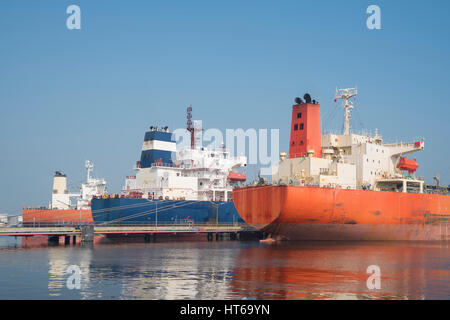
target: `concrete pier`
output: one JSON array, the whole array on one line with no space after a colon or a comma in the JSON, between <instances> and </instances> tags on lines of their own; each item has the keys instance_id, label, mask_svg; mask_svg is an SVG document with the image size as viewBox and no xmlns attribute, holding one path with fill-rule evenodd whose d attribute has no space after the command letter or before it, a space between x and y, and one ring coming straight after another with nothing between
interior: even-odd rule
<instances>
[{"instance_id":1,"label":"concrete pier","mask_svg":"<svg viewBox=\"0 0 450 320\"><path fill-rule=\"evenodd\" d=\"M86 226L82 226L80 227L81 231L81 243L93 243L94 239L94 226L92 225L88 225Z\"/></svg>"},{"instance_id":2,"label":"concrete pier","mask_svg":"<svg viewBox=\"0 0 450 320\"><path fill-rule=\"evenodd\" d=\"M244 224L234 225L211 225L207 224L199 225L185 225L175 224L173 225L163 225L159 226L153 225L90 225L72 226L20 227L0 227L0 236L20 236L24 237L35 236L44 236L48 237L48 244L53 245L59 244L60 237L64 237L61 244L70 245L70 239L72 236L72 243L75 244L81 240L82 244L94 242L94 235L99 235L111 237L129 237L136 236L145 242L155 242L158 233L162 237L172 235L176 238L183 236L206 234L206 241L241 240L258 240L260 237L259 232Z\"/></svg>"}]
</instances>

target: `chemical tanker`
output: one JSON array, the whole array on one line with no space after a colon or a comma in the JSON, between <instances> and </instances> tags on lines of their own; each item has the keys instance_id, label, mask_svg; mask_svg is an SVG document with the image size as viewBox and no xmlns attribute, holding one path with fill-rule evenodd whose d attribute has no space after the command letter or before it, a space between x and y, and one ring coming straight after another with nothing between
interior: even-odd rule
<instances>
[{"instance_id":1,"label":"chemical tanker","mask_svg":"<svg viewBox=\"0 0 450 320\"><path fill-rule=\"evenodd\" d=\"M80 193L70 193L67 187L67 176L61 171L56 171L53 180L52 198L48 207L32 207L30 208L24 207L22 213L24 225L39 224L84 224L93 222L91 211L90 203L93 196L102 196L106 191L106 181L103 179L98 179L91 176L94 166L92 162L86 160L85 165L87 172L87 181L81 185ZM72 199L77 201L72 205Z\"/></svg>"},{"instance_id":2,"label":"chemical tanker","mask_svg":"<svg viewBox=\"0 0 450 320\"><path fill-rule=\"evenodd\" d=\"M245 166L247 161L246 156L232 157L223 145L219 150L210 150L202 145L202 120L191 120L192 106L187 108L187 128L185 133L190 134L190 145L178 149L173 134L168 127L160 128L153 126L145 134L140 158L135 167L136 175L127 176L121 194L109 195L94 197L91 204L93 219L96 224L194 224L243 223L237 212L231 199L233 187L246 180L245 174L236 171Z\"/></svg>"},{"instance_id":3,"label":"chemical tanker","mask_svg":"<svg viewBox=\"0 0 450 320\"><path fill-rule=\"evenodd\" d=\"M291 240L450 240L450 187L440 187L438 177L436 185L426 185L421 177L414 176L419 164L413 159L409 159L405 156L424 149L424 140L420 138L408 143L383 143L381 135L355 134L350 129L350 113L354 103L349 100L358 93L355 88L336 90L336 101L342 98L345 115L344 132L340 134L321 134L320 105L307 94L302 98L296 98L292 110L289 158L286 153L280 153L280 161L273 169L271 184L262 180L256 185L233 189L233 200L240 215L248 224L268 233L271 237Z\"/></svg>"}]
</instances>

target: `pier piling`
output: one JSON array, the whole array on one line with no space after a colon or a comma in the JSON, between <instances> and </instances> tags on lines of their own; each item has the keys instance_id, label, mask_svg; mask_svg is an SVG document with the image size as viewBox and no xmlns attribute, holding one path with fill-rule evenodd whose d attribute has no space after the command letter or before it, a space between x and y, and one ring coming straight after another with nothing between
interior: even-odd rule
<instances>
[{"instance_id":1,"label":"pier piling","mask_svg":"<svg viewBox=\"0 0 450 320\"><path fill-rule=\"evenodd\" d=\"M57 235L53 235L48 237L48 245L59 245L59 236Z\"/></svg>"},{"instance_id":2,"label":"pier piling","mask_svg":"<svg viewBox=\"0 0 450 320\"><path fill-rule=\"evenodd\" d=\"M80 227L81 231L81 242L84 243L93 243L94 237L94 227L93 225L90 225L86 226L82 226Z\"/></svg>"}]
</instances>

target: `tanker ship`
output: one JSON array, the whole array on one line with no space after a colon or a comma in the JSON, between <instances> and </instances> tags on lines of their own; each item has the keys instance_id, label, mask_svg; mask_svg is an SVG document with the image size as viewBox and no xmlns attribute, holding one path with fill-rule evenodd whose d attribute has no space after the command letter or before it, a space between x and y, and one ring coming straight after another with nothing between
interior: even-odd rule
<instances>
[{"instance_id":1,"label":"tanker ship","mask_svg":"<svg viewBox=\"0 0 450 320\"><path fill-rule=\"evenodd\" d=\"M450 240L450 187L441 187L436 176L436 185L427 185L422 178L415 175L418 165L416 160L406 156L424 149L424 138L418 138L406 143L384 143L377 130L374 135L353 133L350 127L351 110L355 107L350 99L357 95L357 88L336 89L335 101L342 100L345 114L344 131L339 134L321 134L320 105L307 94L302 98L296 98L292 109L289 154L281 153L279 163L273 167L271 183L262 178L258 184L233 189L233 200L240 215L248 224L269 234L271 238L291 240Z\"/></svg>"},{"instance_id":2,"label":"tanker ship","mask_svg":"<svg viewBox=\"0 0 450 320\"><path fill-rule=\"evenodd\" d=\"M85 224L93 222L91 211L91 200L93 196L102 196L106 191L106 180L94 178L91 175L94 167L93 163L87 160L85 166L87 173L87 178L86 183L81 184L80 193L70 193L67 186L67 176L61 171L56 171L53 180L52 197L48 207L26 207L22 209L23 222L25 225L38 224Z\"/></svg>"},{"instance_id":3,"label":"tanker ship","mask_svg":"<svg viewBox=\"0 0 450 320\"><path fill-rule=\"evenodd\" d=\"M202 120L192 120L192 106L187 108L187 128L185 132L190 143L184 147L178 149L173 134L167 127L160 128L153 126L145 134L140 158L134 169L137 174L126 177L124 186L120 194L96 196L92 199L92 214L95 224L193 224L243 223L236 210L232 201L232 189L246 180L245 174L237 171L241 168L246 167L247 160L245 156L231 157L223 144L218 150L210 150L202 145Z\"/></svg>"}]
</instances>

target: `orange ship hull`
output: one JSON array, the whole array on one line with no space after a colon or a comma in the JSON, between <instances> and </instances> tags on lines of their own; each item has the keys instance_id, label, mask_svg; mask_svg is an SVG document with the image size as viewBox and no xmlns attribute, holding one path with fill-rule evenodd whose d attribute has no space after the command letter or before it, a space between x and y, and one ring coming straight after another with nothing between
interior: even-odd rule
<instances>
[{"instance_id":1,"label":"orange ship hull","mask_svg":"<svg viewBox=\"0 0 450 320\"><path fill-rule=\"evenodd\" d=\"M433 194L401 193L378 191L350 190L312 187L282 186L260 186L258 187L247 187L233 190L233 201L240 216L250 225L260 230L292 240L443 240L450 239L450 196Z\"/></svg>"},{"instance_id":2,"label":"orange ship hull","mask_svg":"<svg viewBox=\"0 0 450 320\"><path fill-rule=\"evenodd\" d=\"M93 222L91 210L78 210L70 209L66 210L50 209L23 209L22 214L24 223L56 223L60 224L73 223L79 223L80 221L83 223L88 223Z\"/></svg>"}]
</instances>

